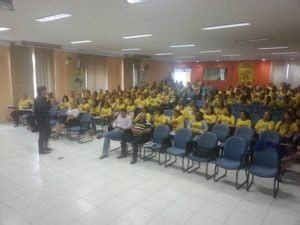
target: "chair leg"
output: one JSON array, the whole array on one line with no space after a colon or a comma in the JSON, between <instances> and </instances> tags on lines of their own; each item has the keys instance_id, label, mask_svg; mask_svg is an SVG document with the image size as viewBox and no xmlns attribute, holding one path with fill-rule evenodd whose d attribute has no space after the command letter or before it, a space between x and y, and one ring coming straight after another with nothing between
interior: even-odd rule
<instances>
[{"instance_id":1,"label":"chair leg","mask_svg":"<svg viewBox=\"0 0 300 225\"><path fill-rule=\"evenodd\" d=\"M209 164L210 161L207 161L206 164L206 180L208 180L212 178L213 177L215 177L216 173L215 173L211 175L208 174Z\"/></svg>"},{"instance_id":2,"label":"chair leg","mask_svg":"<svg viewBox=\"0 0 300 225\"><path fill-rule=\"evenodd\" d=\"M145 161L156 157L157 156L157 152L153 151L149 148L144 148L143 146L144 152L143 160ZM147 149L151 150L151 154L146 155L146 149Z\"/></svg>"},{"instance_id":3,"label":"chair leg","mask_svg":"<svg viewBox=\"0 0 300 225\"><path fill-rule=\"evenodd\" d=\"M238 182L239 172L241 170L237 170L236 173L236 189L238 190L247 183L247 178L243 183L239 184ZM246 177L247 175L247 170L245 169Z\"/></svg>"},{"instance_id":4,"label":"chair leg","mask_svg":"<svg viewBox=\"0 0 300 225\"><path fill-rule=\"evenodd\" d=\"M225 173L221 176L217 178L217 176L219 172L219 168L216 164L215 166L215 170L214 181L216 182L223 178L227 175L227 169L225 169Z\"/></svg>"},{"instance_id":5,"label":"chair leg","mask_svg":"<svg viewBox=\"0 0 300 225\"><path fill-rule=\"evenodd\" d=\"M182 172L185 172L184 163L185 159L183 155L182 160Z\"/></svg>"},{"instance_id":6,"label":"chair leg","mask_svg":"<svg viewBox=\"0 0 300 225\"><path fill-rule=\"evenodd\" d=\"M189 161L193 162L192 163L192 165L187 167L186 171L189 173L191 173L199 169L201 165L200 161L199 163L198 161L199 165L198 166L193 169L192 169L194 166L194 161L189 159L188 160L188 164L189 166ZM190 170L191 169L193 170Z\"/></svg>"},{"instance_id":7,"label":"chair leg","mask_svg":"<svg viewBox=\"0 0 300 225\"><path fill-rule=\"evenodd\" d=\"M247 191L249 191L253 183L254 179L254 175L253 174L249 174L251 173L249 171L247 174L247 189L246 187ZM250 177L251 176L251 180L249 184L249 182L250 178L249 180Z\"/></svg>"},{"instance_id":8,"label":"chair leg","mask_svg":"<svg viewBox=\"0 0 300 225\"><path fill-rule=\"evenodd\" d=\"M171 160L172 157L169 153L169 157L170 156L168 160L166 160L167 156L167 153L165 156L165 163L164 161L165 167L168 167L176 163L177 161L177 156L175 156L175 160L172 162L168 164L166 163Z\"/></svg>"},{"instance_id":9,"label":"chair leg","mask_svg":"<svg viewBox=\"0 0 300 225\"><path fill-rule=\"evenodd\" d=\"M273 188L273 198L276 198L277 196L277 195L279 188L279 183L280 183L277 175L274 179Z\"/></svg>"}]
</instances>

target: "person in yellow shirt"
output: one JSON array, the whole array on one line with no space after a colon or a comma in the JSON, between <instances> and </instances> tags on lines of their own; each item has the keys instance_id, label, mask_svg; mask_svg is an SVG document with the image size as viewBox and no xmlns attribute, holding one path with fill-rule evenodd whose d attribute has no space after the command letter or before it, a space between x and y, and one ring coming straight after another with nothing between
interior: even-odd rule
<instances>
[{"instance_id":1,"label":"person in yellow shirt","mask_svg":"<svg viewBox=\"0 0 300 225\"><path fill-rule=\"evenodd\" d=\"M62 100L59 104L59 106L58 104L59 109L68 109L70 106L70 101L68 96L66 94L65 96L63 96Z\"/></svg>"},{"instance_id":2,"label":"person in yellow shirt","mask_svg":"<svg viewBox=\"0 0 300 225\"><path fill-rule=\"evenodd\" d=\"M195 114L195 119L188 123L188 128L192 131L193 135L194 136L195 136L199 135L208 130L208 126L206 122L203 117L203 113L201 112L199 112Z\"/></svg>"},{"instance_id":3,"label":"person in yellow shirt","mask_svg":"<svg viewBox=\"0 0 300 225\"><path fill-rule=\"evenodd\" d=\"M182 128L184 128L184 118L180 111L176 110L174 110L173 116L170 122L172 127L173 132L174 131L177 131Z\"/></svg>"},{"instance_id":4,"label":"person in yellow shirt","mask_svg":"<svg viewBox=\"0 0 300 225\"><path fill-rule=\"evenodd\" d=\"M274 130L275 126L274 120L273 122L272 120L272 116L270 111L266 111L264 114L263 118L258 121L255 126L255 131L259 134L264 131L269 130Z\"/></svg>"},{"instance_id":5,"label":"person in yellow shirt","mask_svg":"<svg viewBox=\"0 0 300 225\"><path fill-rule=\"evenodd\" d=\"M79 105L79 108L80 112L87 113L85 112L89 112L91 106L90 105L86 99L83 99L83 103Z\"/></svg>"},{"instance_id":6,"label":"person in yellow shirt","mask_svg":"<svg viewBox=\"0 0 300 225\"><path fill-rule=\"evenodd\" d=\"M98 100L95 100L92 106L91 106L89 111L91 115L96 116L98 116L100 111L100 106Z\"/></svg>"},{"instance_id":7,"label":"person in yellow shirt","mask_svg":"<svg viewBox=\"0 0 300 225\"><path fill-rule=\"evenodd\" d=\"M298 131L298 129L297 125L293 120L293 116L289 111L285 112L283 117L282 120L278 121L275 127L275 130L279 133L283 140L283 141L287 141L293 134L293 133Z\"/></svg>"},{"instance_id":8,"label":"person in yellow shirt","mask_svg":"<svg viewBox=\"0 0 300 225\"><path fill-rule=\"evenodd\" d=\"M132 118L134 118L135 108L134 102L130 99L127 106L126 105L126 109L128 113L128 115Z\"/></svg>"},{"instance_id":9,"label":"person in yellow shirt","mask_svg":"<svg viewBox=\"0 0 300 225\"><path fill-rule=\"evenodd\" d=\"M217 121L217 116L215 115L214 108L210 106L207 109L205 115L204 113L204 118L209 126L213 126Z\"/></svg>"},{"instance_id":10,"label":"person in yellow shirt","mask_svg":"<svg viewBox=\"0 0 300 225\"><path fill-rule=\"evenodd\" d=\"M158 107L160 103L159 97L158 99L157 96L154 92L148 99L149 107L154 108Z\"/></svg>"},{"instance_id":11,"label":"person in yellow shirt","mask_svg":"<svg viewBox=\"0 0 300 225\"><path fill-rule=\"evenodd\" d=\"M249 113L245 111L241 111L240 113L240 117L237 121L235 127L239 128L240 127L247 127L251 128L252 124L250 118Z\"/></svg>"},{"instance_id":12,"label":"person in yellow shirt","mask_svg":"<svg viewBox=\"0 0 300 225\"><path fill-rule=\"evenodd\" d=\"M32 113L31 109L33 108L33 101L30 99L29 99L27 94L23 94L21 100L19 101L17 110L16 110L11 113L11 117L13 118L16 128L19 124L19 120L20 116L25 115L31 114Z\"/></svg>"},{"instance_id":13,"label":"person in yellow shirt","mask_svg":"<svg viewBox=\"0 0 300 225\"><path fill-rule=\"evenodd\" d=\"M152 123L154 124L154 127L156 127L160 125L164 125L168 124L168 117L164 115L164 110L162 109L157 109L152 119Z\"/></svg>"},{"instance_id":14,"label":"person in yellow shirt","mask_svg":"<svg viewBox=\"0 0 300 225\"><path fill-rule=\"evenodd\" d=\"M108 118L112 116L112 109L109 104L108 102L104 102L104 106L100 109L99 114L100 117L103 118Z\"/></svg>"},{"instance_id":15,"label":"person in yellow shirt","mask_svg":"<svg viewBox=\"0 0 300 225\"><path fill-rule=\"evenodd\" d=\"M234 127L235 123L235 118L232 114L231 112L231 108L228 106L223 109L223 113L218 117L217 121L222 124L226 124L231 127Z\"/></svg>"}]
</instances>

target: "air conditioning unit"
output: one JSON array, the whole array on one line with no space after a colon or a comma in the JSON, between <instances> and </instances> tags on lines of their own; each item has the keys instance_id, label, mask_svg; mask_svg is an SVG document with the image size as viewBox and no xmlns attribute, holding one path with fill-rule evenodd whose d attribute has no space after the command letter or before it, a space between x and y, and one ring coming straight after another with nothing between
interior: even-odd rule
<instances>
[{"instance_id":1,"label":"air conditioning unit","mask_svg":"<svg viewBox=\"0 0 300 225\"><path fill-rule=\"evenodd\" d=\"M0 10L9 10L14 11L14 9L12 0L0 0Z\"/></svg>"}]
</instances>

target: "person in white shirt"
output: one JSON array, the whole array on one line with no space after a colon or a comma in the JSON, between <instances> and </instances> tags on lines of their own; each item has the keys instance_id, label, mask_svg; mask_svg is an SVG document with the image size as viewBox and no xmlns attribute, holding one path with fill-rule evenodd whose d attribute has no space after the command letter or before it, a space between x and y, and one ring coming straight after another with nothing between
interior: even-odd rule
<instances>
[{"instance_id":1,"label":"person in white shirt","mask_svg":"<svg viewBox=\"0 0 300 225\"><path fill-rule=\"evenodd\" d=\"M113 128L114 129L104 134L103 149L102 156L98 159L103 159L108 157L109 153L110 144L110 140L121 140L125 130L131 129L132 125L132 119L127 113L126 109L122 109L119 114L116 120L112 123Z\"/></svg>"},{"instance_id":2,"label":"person in white shirt","mask_svg":"<svg viewBox=\"0 0 300 225\"><path fill-rule=\"evenodd\" d=\"M52 136L52 138L58 138L60 134L66 126L67 127L77 126L79 125L80 109L79 111L78 106L75 102L71 102L70 108L69 108L67 112L64 116L60 118L55 128L55 132Z\"/></svg>"}]
</instances>

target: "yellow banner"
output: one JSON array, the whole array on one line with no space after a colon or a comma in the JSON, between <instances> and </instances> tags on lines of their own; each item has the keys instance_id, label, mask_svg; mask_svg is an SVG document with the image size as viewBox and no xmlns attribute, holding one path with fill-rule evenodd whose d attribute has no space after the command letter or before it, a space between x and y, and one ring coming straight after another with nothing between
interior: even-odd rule
<instances>
[{"instance_id":1,"label":"yellow banner","mask_svg":"<svg viewBox=\"0 0 300 225\"><path fill-rule=\"evenodd\" d=\"M238 76L239 74L239 83L243 84L252 83L253 79L254 68L253 63L239 63Z\"/></svg>"}]
</instances>

